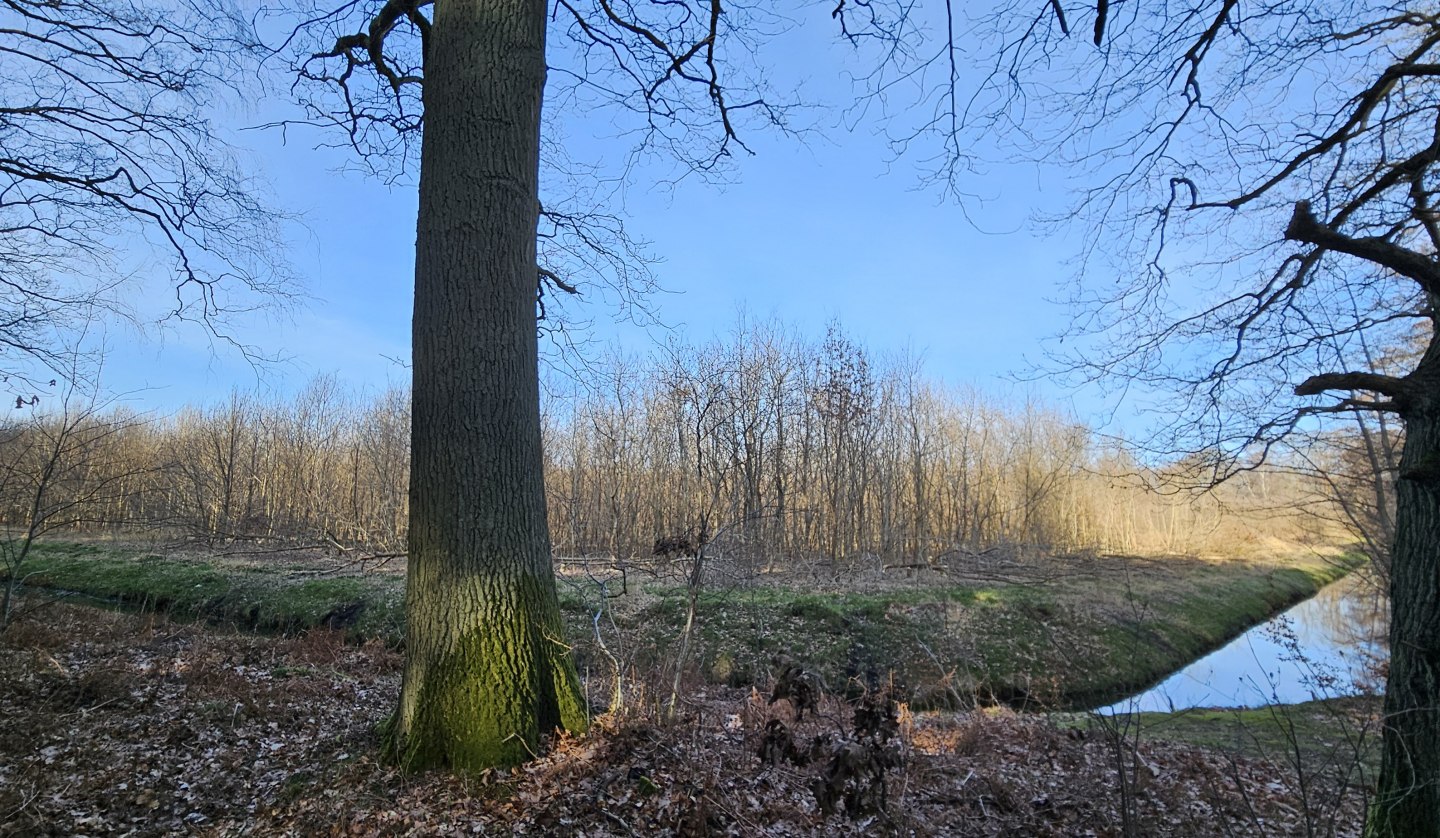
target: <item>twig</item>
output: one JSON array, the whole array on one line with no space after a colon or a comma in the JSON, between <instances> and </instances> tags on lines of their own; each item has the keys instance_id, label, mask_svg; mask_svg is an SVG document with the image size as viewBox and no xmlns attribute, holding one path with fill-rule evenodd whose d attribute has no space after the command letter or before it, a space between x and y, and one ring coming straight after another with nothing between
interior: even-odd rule
<instances>
[{"instance_id":1,"label":"twig","mask_svg":"<svg viewBox=\"0 0 1440 838\"><path fill-rule=\"evenodd\" d=\"M33 793L23 799L19 806L0 818L0 823L4 823L8 822L17 816L32 804L41 795L41 790L37 788ZM61 793L69 789L68 783L66 788L62 789Z\"/></svg>"},{"instance_id":2,"label":"twig","mask_svg":"<svg viewBox=\"0 0 1440 838\"><path fill-rule=\"evenodd\" d=\"M18 612L12 613L2 628L12 625L31 613L40 609L54 604L64 599L77 595L78 592L72 591L61 591L44 602L30 607Z\"/></svg>"},{"instance_id":3,"label":"twig","mask_svg":"<svg viewBox=\"0 0 1440 838\"><path fill-rule=\"evenodd\" d=\"M267 555L285 552L296 552L305 550L322 549L328 546L325 542L306 545L291 545L261 550L228 551L217 554L222 557L260 555Z\"/></svg>"},{"instance_id":4,"label":"twig","mask_svg":"<svg viewBox=\"0 0 1440 838\"><path fill-rule=\"evenodd\" d=\"M298 570L287 574L291 578L300 578L330 575L335 574L357 565L362 565L362 570L364 564L371 561L379 561L370 571L377 570L396 558L403 558L409 556L405 551L395 553L382 553L359 557L349 562L333 568L318 570Z\"/></svg>"},{"instance_id":5,"label":"twig","mask_svg":"<svg viewBox=\"0 0 1440 838\"><path fill-rule=\"evenodd\" d=\"M86 716L90 712L94 711L111 704L119 700L122 696L116 696L101 703L88 707L81 708L75 712L61 715L59 718L68 718L74 716Z\"/></svg>"}]
</instances>

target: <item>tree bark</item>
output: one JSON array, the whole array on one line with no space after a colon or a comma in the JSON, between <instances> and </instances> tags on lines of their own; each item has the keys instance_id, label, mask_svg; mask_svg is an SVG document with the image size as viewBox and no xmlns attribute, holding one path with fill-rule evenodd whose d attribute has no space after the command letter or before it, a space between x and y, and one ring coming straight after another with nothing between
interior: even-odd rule
<instances>
[{"instance_id":1,"label":"tree bark","mask_svg":"<svg viewBox=\"0 0 1440 838\"><path fill-rule=\"evenodd\" d=\"M1435 358L1428 357L1408 379L1420 385L1405 414L1405 439L1396 488L1396 531L1391 564L1390 589L1391 604L1390 649L1380 776L1366 834L1375 838L1404 838L1434 835L1440 820L1440 377Z\"/></svg>"},{"instance_id":2,"label":"tree bark","mask_svg":"<svg viewBox=\"0 0 1440 838\"><path fill-rule=\"evenodd\" d=\"M518 763L533 756L540 737L560 728L576 732L586 725L586 709L563 635L547 534L540 430L536 314L539 131L544 79L545 0L442 0L436 3L426 69L413 328L413 394L406 660L400 703L387 733L390 752L406 770L445 768L464 772Z\"/></svg>"}]
</instances>

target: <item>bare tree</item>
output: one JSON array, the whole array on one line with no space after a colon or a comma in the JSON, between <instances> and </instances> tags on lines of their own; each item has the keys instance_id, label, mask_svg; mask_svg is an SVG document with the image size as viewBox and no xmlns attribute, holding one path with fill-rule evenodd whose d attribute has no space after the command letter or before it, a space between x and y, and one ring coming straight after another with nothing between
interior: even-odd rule
<instances>
[{"instance_id":1,"label":"bare tree","mask_svg":"<svg viewBox=\"0 0 1440 838\"><path fill-rule=\"evenodd\" d=\"M174 298L168 317L198 322L216 336L254 353L240 336L227 332L225 316L284 299L295 291L277 258L278 217L263 204L257 184L243 171L207 116L260 55L258 43L234 5L177 0L145 4L121 0L8 0L0 5L0 72L7 81L0 96L0 314L0 370L16 395L27 395L63 371L65 349L93 315L131 316L126 297L138 259L156 259L170 275Z\"/></svg>"},{"instance_id":2,"label":"bare tree","mask_svg":"<svg viewBox=\"0 0 1440 838\"><path fill-rule=\"evenodd\" d=\"M57 404L27 404L23 418L9 420L0 425L0 565L6 573L5 588L0 597L0 631L9 626L15 613L16 595L26 579L26 562L37 539L63 528L75 530L122 526L130 522L128 501L134 501L136 480L155 468L153 463L124 457L121 438L145 425L145 417L130 412L114 410L114 401L75 385L66 386ZM92 381L96 376L71 373L66 380Z\"/></svg>"},{"instance_id":3,"label":"bare tree","mask_svg":"<svg viewBox=\"0 0 1440 838\"><path fill-rule=\"evenodd\" d=\"M586 383L552 372L544 401L545 465L551 538L559 556L603 557L617 565L688 556L710 541L710 581L753 584L759 571L807 572L820 560L843 575L877 567L832 561L832 531L848 525L854 538L847 550L883 560L886 569L948 568L999 548L1049 551L1234 552L1252 525L1283 544L1340 534L1332 519L1293 512L1295 503L1333 515L1336 503L1351 503L1360 514L1376 503L1365 496L1373 476L1359 436L1318 440L1312 453L1323 474L1299 470L1292 459L1232 478L1210 495L1158 494L1153 474L1055 409L972 390L948 390L927 377L917 361L875 363L871 372L882 409L854 420L875 426L856 456L832 460L805 451L804 428L824 426L813 363L820 345L776 324L742 320L728 333L693 347L673 342L650 359L616 352L593 359ZM74 532L170 531L223 550L257 555L312 546L396 556L406 540L410 398L403 388L370 394L346 393L321 376L289 399L240 392L131 427L102 441L101 460L125 464L125 475L105 491L106 503L73 522ZM831 504L831 486L865 480L871 514L857 527L852 504ZM53 491L76 498L96 490L86 481L68 481ZM129 422L122 409L101 413L103 421ZM1345 491L1347 498L1316 497L1325 486ZM43 400L10 415L25 421Z\"/></svg>"},{"instance_id":4,"label":"bare tree","mask_svg":"<svg viewBox=\"0 0 1440 838\"><path fill-rule=\"evenodd\" d=\"M1391 584L1391 662L1380 786L1368 828L1373 835L1431 835L1440 816L1440 644L1440 470L1440 344L1435 341L1436 300L1440 290L1440 226L1433 206L1440 177L1440 17L1423 5L1370 2L1335 4L1314 0L1252 7L1233 1L1068 4L1060 2L1005 2L967 22L943 16L950 32L973 27L992 48L979 86L968 89L958 79L954 49L919 61L953 70L929 91L942 117L900 137L908 150L937 149L935 175L950 187L964 182L963 138L984 134L1011 138L1008 151L1073 166L1081 202L1070 220L1092 230L1073 302L1079 312L1059 366L1085 380L1110 382L1149 396L1170 395L1149 448L1167 454L1192 453L1190 479L1209 485L1263 462L1266 455L1330 421L1351 422L1355 411L1395 414L1405 427L1396 488ZM1367 364L1367 348L1393 345L1417 330L1425 349L1404 370L1377 373Z\"/></svg>"},{"instance_id":5,"label":"bare tree","mask_svg":"<svg viewBox=\"0 0 1440 838\"><path fill-rule=\"evenodd\" d=\"M573 674L560 646L545 516L535 365L536 294L575 285L538 262L536 239L541 218L542 104L548 83L552 106L608 107L630 119L636 160L659 154L678 162L678 175L714 176L745 146L745 132L757 127L791 130L790 109L766 84L759 48L789 23L768 4L676 1L641 5L563 0L550 7L535 0L369 0L319 10L297 30L297 42L315 45L301 60L303 80L338 97L309 99L313 120L341 127L346 141L369 163L413 154L422 124L410 497L409 663L389 742L405 766L475 769L524 759L542 732L584 724ZM811 397L824 408L797 429L799 457L815 474L853 474L857 481L826 483L825 512L837 521L829 551L851 550L889 507L871 496L877 476L864 454L876 441L881 402L864 353L838 343L822 354L827 367L810 371ZM924 84L926 63L943 68L943 107L900 143L940 137L945 173L957 172L966 111L958 91L955 26L947 25L941 50L915 50L910 3L844 2L825 10L842 35L885 69L863 79L870 93L889 97L896 82ZM1007 67L1037 63L1066 40L1043 38L1054 4L1005 39L994 79L1008 82ZM740 409L726 433L700 442L728 447L729 464L769 433L761 410ZM995 481L961 501L969 530L989 528L1006 513ZM1032 514L1050 491L1045 463L1030 460L1022 471L1026 531L1049 526ZM1137 72L1103 95L1078 99L1108 109L1165 87ZM1103 71L1182 39L1197 18L1152 43L1139 39L1094 64ZM1096 40L1136 22L1133 13L1110 23L1097 7ZM1201 25L1197 68L1216 35ZM1183 334L1209 334L1214 322L1189 321ZM758 474L739 482L753 495L767 484ZM1139 361L1155 350L1144 340L1128 344ZM1118 303L1130 311L1148 298L1143 291ZM1043 80L1070 84L1087 77L1072 74ZM1189 195L1182 177L1174 194Z\"/></svg>"},{"instance_id":6,"label":"bare tree","mask_svg":"<svg viewBox=\"0 0 1440 838\"><path fill-rule=\"evenodd\" d=\"M285 23L302 18L279 51L292 59L299 83L295 87L305 117L274 123L278 126L304 125L322 129L321 143L349 150L352 167L392 183L411 179L419 170L424 121L422 113L423 49L434 2L337 4L322 0L278 4L266 14ZM623 182L592 162L575 159L550 119L542 127L540 155L541 175L535 294L538 328L551 350L544 358L552 367L584 372L590 320L602 314L647 325L659 322L650 298L660 289L652 268L656 260L645 241L632 235L615 207L624 200L619 194ZM384 45L372 51L372 42Z\"/></svg>"},{"instance_id":7,"label":"bare tree","mask_svg":"<svg viewBox=\"0 0 1440 838\"><path fill-rule=\"evenodd\" d=\"M541 105L547 74L563 75L565 65L547 66L547 32L572 43L569 97L593 97L639 115L638 153L661 148L696 171L711 169L743 145L738 130L751 118L778 123L781 114L728 61L722 38L742 46L764 9L684 2L636 8L605 3L558 3L553 12L537 0L391 0L350 4L315 15L297 32L319 48L301 64L303 79L339 93L339 103L313 107L315 118L340 125L363 160L408 150L423 117L414 340L407 665L401 701L390 733L394 751L405 766L474 769L524 760L540 735L555 727L583 728L585 715L573 667L561 641L545 515L537 383L536 289L576 287L538 262L536 241L540 217Z\"/></svg>"}]
</instances>

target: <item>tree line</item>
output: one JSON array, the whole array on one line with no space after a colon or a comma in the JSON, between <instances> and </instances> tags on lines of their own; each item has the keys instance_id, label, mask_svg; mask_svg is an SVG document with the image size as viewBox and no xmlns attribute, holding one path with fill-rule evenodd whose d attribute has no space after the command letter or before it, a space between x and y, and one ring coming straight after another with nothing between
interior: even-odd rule
<instances>
[{"instance_id":1,"label":"tree line","mask_svg":"<svg viewBox=\"0 0 1440 838\"><path fill-rule=\"evenodd\" d=\"M213 95L276 55L291 58L305 124L328 124L370 169L406 168L420 151L410 484L412 576L405 685L388 749L407 767L481 768L524 760L547 728L583 729L574 672L552 639L559 624L549 560L535 343L537 295L580 288L540 259L542 104L616 113L636 158L660 154L701 179L727 164L761 130L793 131L801 102L768 81L765 44L799 22L765 4L670 2L645 6L493 0L280 4L260 17L291 30L278 49L265 46L233 4L170 3L154 9L108 0L14 0L0 9L7 98L0 103L1 263L6 269L0 364L22 410L56 381L65 346L93 317L132 316L118 291L129 269L114 246L138 232L168 266L177 302L169 317L198 320L216 339L254 355L224 324L227 316L289 292L284 269L269 262L277 219L253 193L204 117ZM978 10L877 1L838 5L825 13L856 68L859 112L885 101L894 152L920 161L939 190L969 196L976 138L1001 137L1025 159L1059 161L1078 173L1075 214L1087 234L1080 265L1127 264L1115 282L1082 273L1067 371L1081 378L1167 389L1177 397L1157 431L1217 477L1256 475L1253 460L1337 417L1392 414L1404 429L1399 458L1368 443L1362 459L1395 475L1391 498L1376 480L1376 521L1389 546L1393 650L1380 783L1367 835L1430 835L1440 810L1440 714L1440 607L1433 582L1440 557L1440 351L1435 351L1440 239L1435 207L1440 19L1426 7L1305 1L1253 10L1233 0L1129 6L1004 2ZM819 416L804 503L773 489L774 517L831 515L831 552L881 544L904 514L876 452L885 429L865 368L843 367L804 395ZM4 485L28 486L27 540L45 525L97 526L85 514L131 515L128 486L177 471L171 460L104 460L112 478L96 481L87 452L110 452L128 424L100 424L66 406L59 424L5 427L17 463ZM710 420L725 413L696 388L693 504L703 510L696 539L739 509L746 528L766 514L759 449L726 464L723 445L705 462ZM913 544L939 530L946 504L923 503L927 463L911 464ZM1412 364L1376 371L1369 350L1418 327L1423 350ZM1020 532L1036 532L1035 475L1026 463ZM230 475L219 518L254 497ZM1198 234L1221 249L1203 257L1172 244ZM492 706L463 710L481 684L496 697ZM279 505L246 525L277 532ZM530 676L500 696L491 688L517 669ZM580 252L603 264L591 239L579 234ZM60 492L67 485L102 487L90 495Z\"/></svg>"},{"instance_id":2,"label":"tree line","mask_svg":"<svg viewBox=\"0 0 1440 838\"><path fill-rule=\"evenodd\" d=\"M1313 527L1294 508L1314 499L1314 477L1269 469L1239 476L1215 495L1166 494L1161 482L1183 464L1152 470L1063 411L1030 399L1008 399L936 381L916 357L879 358L835 325L815 340L779 324L740 319L728 333L698 345L674 341L646 358L613 352L589 362L583 376L550 375L543 409L550 536L557 556L632 559L693 550L704 542L752 569L825 560L879 559L887 565L919 565L1002 546L1154 553L1244 551L1260 537L1302 540ZM329 377L318 377L288 400L244 393L156 418L93 402L67 403L63 411L29 406L6 419L0 431L0 513L13 533L34 516L35 480L52 458L43 505L48 528L77 533L162 531L219 548L241 542L341 546L379 552L403 552L408 518L410 399L402 387L361 398Z\"/></svg>"}]
</instances>

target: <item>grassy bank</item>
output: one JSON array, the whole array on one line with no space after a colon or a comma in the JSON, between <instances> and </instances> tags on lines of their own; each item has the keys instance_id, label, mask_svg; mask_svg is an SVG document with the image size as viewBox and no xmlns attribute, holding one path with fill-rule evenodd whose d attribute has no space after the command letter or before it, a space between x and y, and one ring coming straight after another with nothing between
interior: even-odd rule
<instances>
[{"instance_id":1,"label":"grassy bank","mask_svg":"<svg viewBox=\"0 0 1440 838\"><path fill-rule=\"evenodd\" d=\"M1316 773L1340 769L1356 777L1373 777L1379 761L1381 698L1377 696L1356 696L1246 709L1189 709L1169 713L1150 712L1098 717L1088 714L1054 714L1051 719L1063 729L1079 729L1108 740L1121 736L1126 742L1155 741L1176 742Z\"/></svg>"},{"instance_id":2,"label":"grassy bank","mask_svg":"<svg viewBox=\"0 0 1440 838\"><path fill-rule=\"evenodd\" d=\"M285 573L260 565L244 565L169 556L130 549L78 543L35 544L23 570L25 585L41 594L52 593L92 604L106 604L264 631L296 632L320 626L342 630L357 638L379 638L398 643L403 629L403 577L395 575L321 577L309 571Z\"/></svg>"},{"instance_id":3,"label":"grassy bank","mask_svg":"<svg viewBox=\"0 0 1440 838\"><path fill-rule=\"evenodd\" d=\"M1007 568L1004 578L958 574L820 593L790 582L701 591L697 605L696 642L689 663L711 681L737 686L769 683L776 655L790 655L817 671L836 691L852 680L897 680L906 686L918 707L962 706L995 701L1025 706L1083 707L1107 701L1145 686L1342 575L1353 564L1306 555L1261 561L1115 557L1050 558ZM26 568L28 587L77 593L102 602L262 630L295 631L323 625L359 637L401 642L403 574L342 575L306 566L177 557L100 546L54 543L37 546ZM629 595L606 598L592 581L561 584L561 597L581 670L599 678L613 672L612 655L628 676L653 674L672 664L689 603L686 590L669 584L631 585Z\"/></svg>"},{"instance_id":4,"label":"grassy bank","mask_svg":"<svg viewBox=\"0 0 1440 838\"><path fill-rule=\"evenodd\" d=\"M1344 575L1355 563L1311 555L1263 561L1102 557L1053 560L1041 572L995 584L977 581L853 592L816 593L772 586L701 593L697 611L700 663L710 679L737 685L766 681L773 656L784 653L807 662L834 687L852 678L896 678L908 686L919 707L963 706L994 701L1020 706L1082 708L1108 702L1152 683ZM661 648L685 617L685 592L672 588L655 591L655 602L633 609L615 608L620 633L644 637L643 648Z\"/></svg>"}]
</instances>

